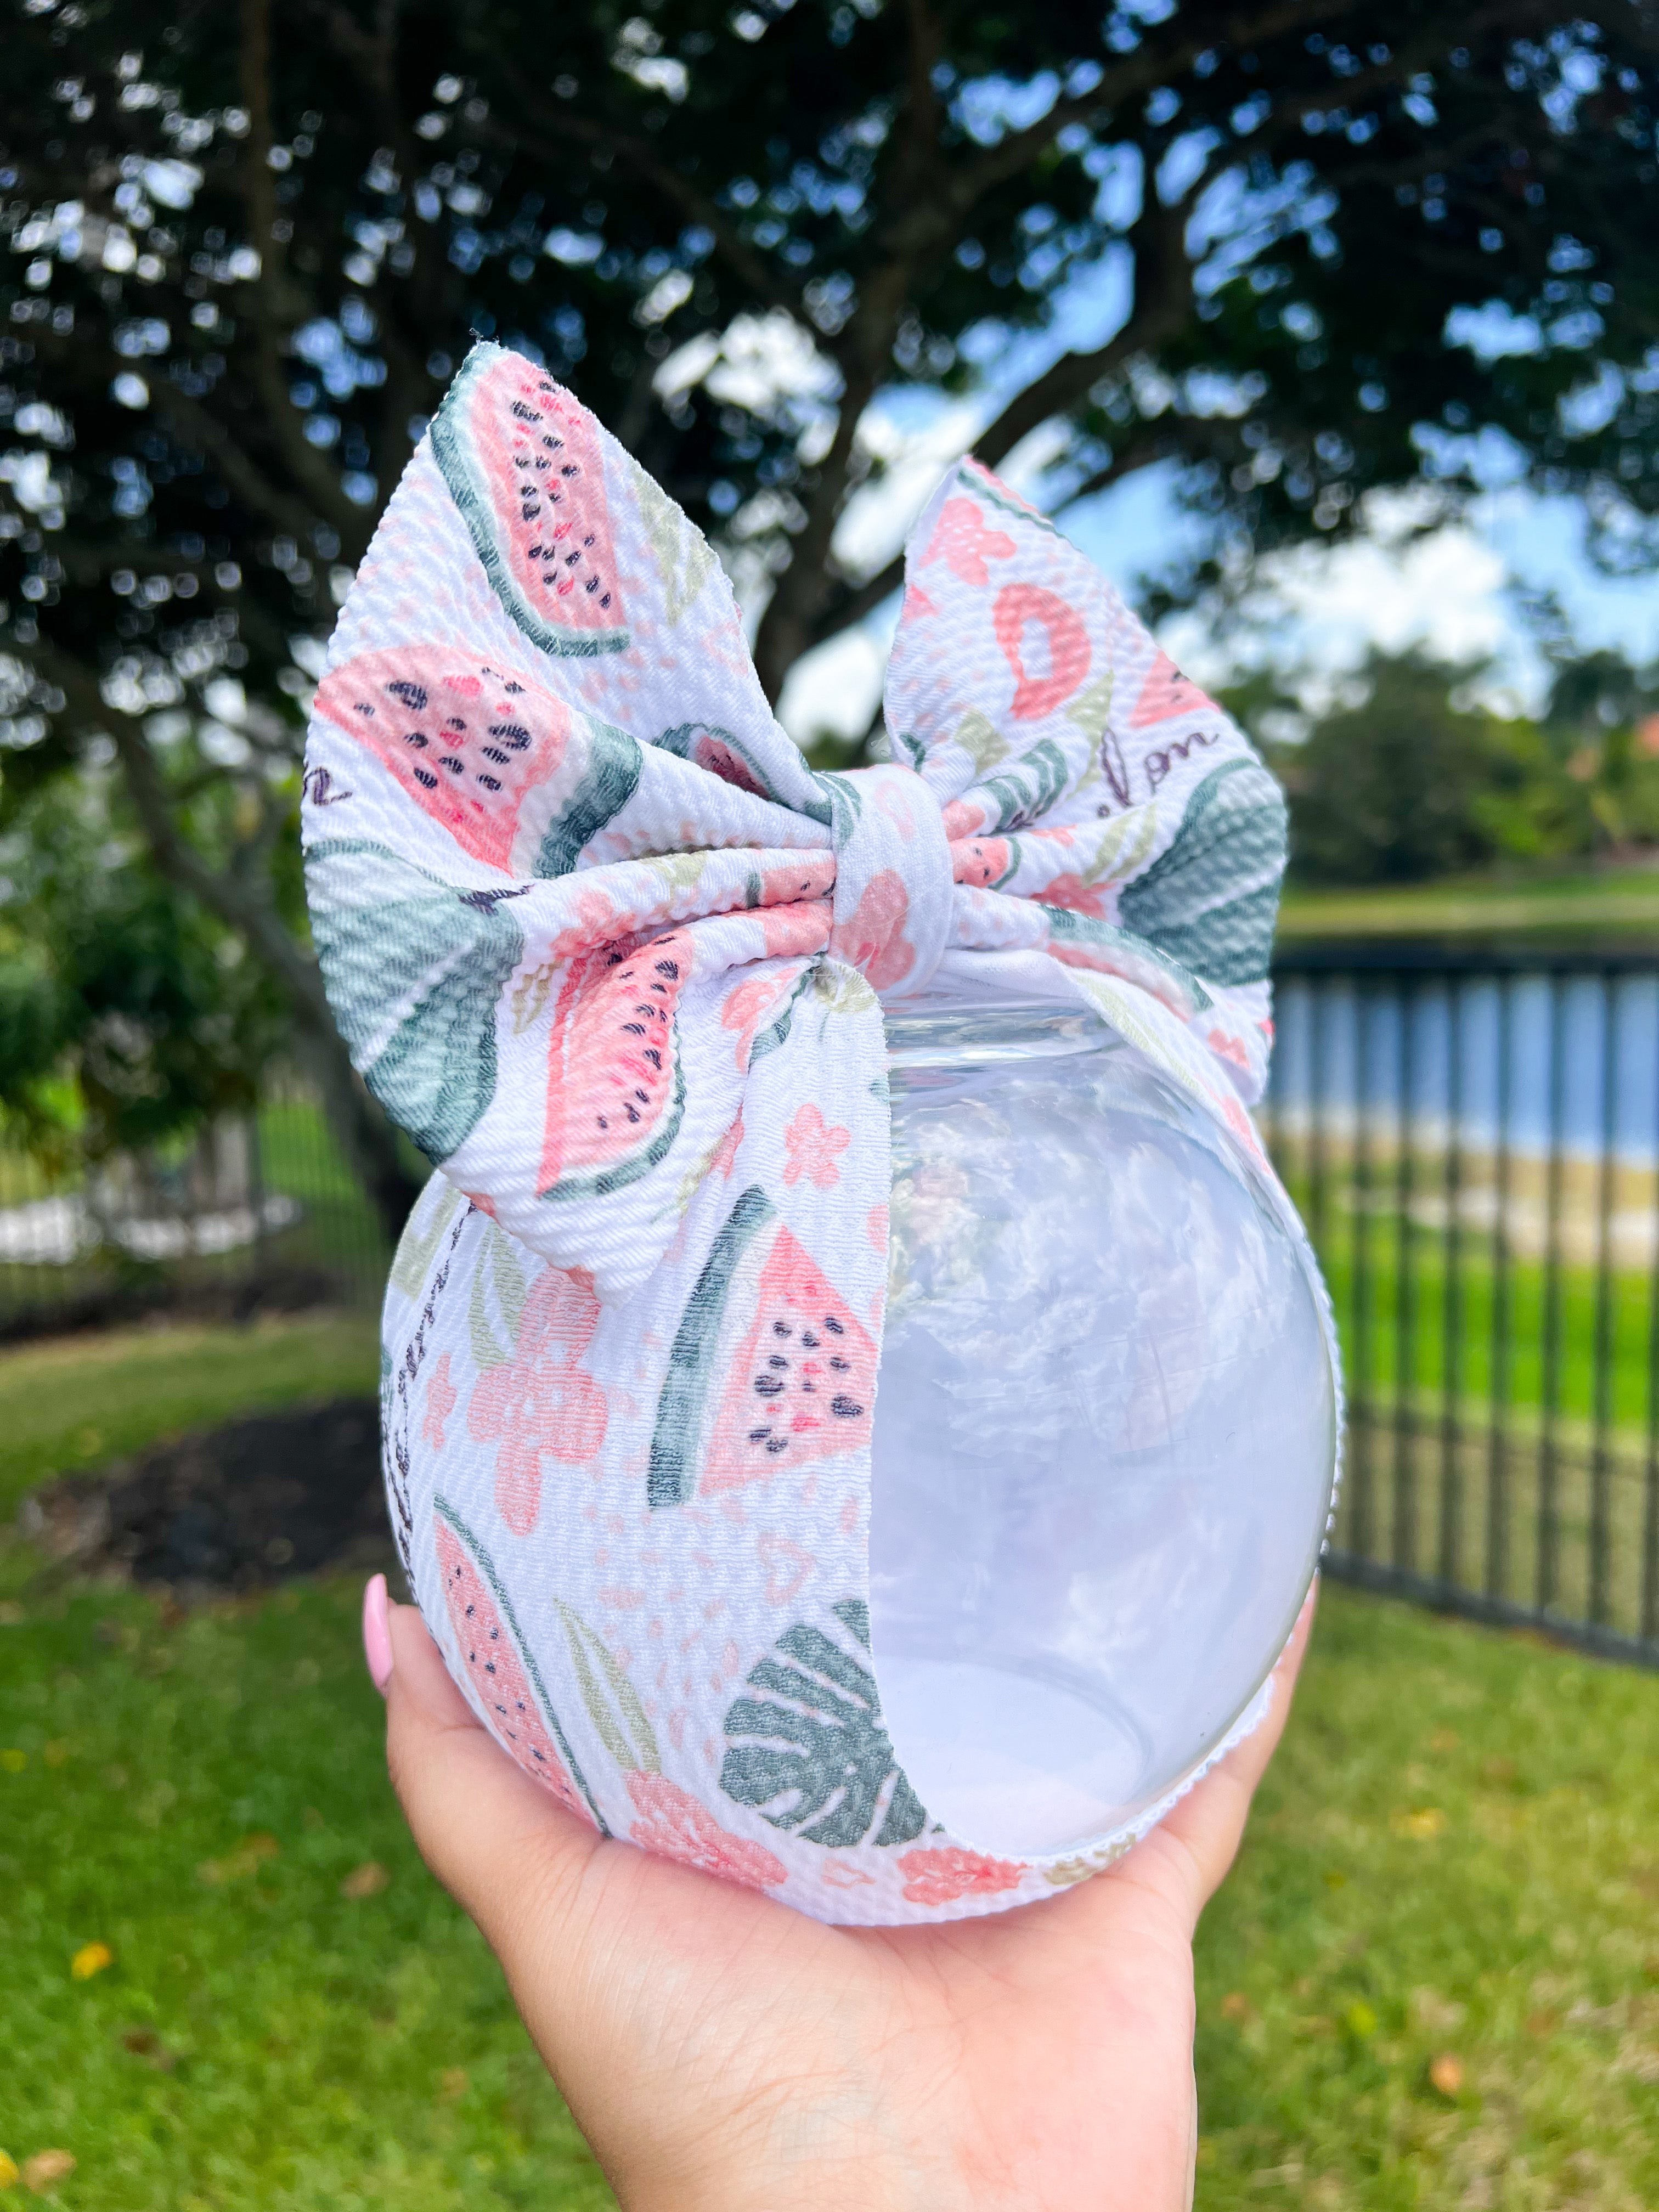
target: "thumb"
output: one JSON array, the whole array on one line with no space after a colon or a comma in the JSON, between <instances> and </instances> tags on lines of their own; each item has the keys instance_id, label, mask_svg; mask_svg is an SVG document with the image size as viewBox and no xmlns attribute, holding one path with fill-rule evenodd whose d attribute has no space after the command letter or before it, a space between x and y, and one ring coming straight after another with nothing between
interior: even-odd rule
<instances>
[{"instance_id":1,"label":"thumb","mask_svg":"<svg viewBox=\"0 0 1659 2212\"><path fill-rule=\"evenodd\" d=\"M515 1764L475 1716L451 1675L417 1609L388 1603L381 1589L366 1593L366 1639L373 1671L386 1700L386 1761L393 1786L422 1858L499 1951L528 1895L569 1893L599 1844L598 1834Z\"/></svg>"}]
</instances>

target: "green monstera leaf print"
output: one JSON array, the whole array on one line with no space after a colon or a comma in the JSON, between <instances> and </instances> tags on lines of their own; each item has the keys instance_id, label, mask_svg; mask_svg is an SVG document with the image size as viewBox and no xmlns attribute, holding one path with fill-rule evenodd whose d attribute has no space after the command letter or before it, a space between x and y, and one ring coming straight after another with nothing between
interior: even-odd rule
<instances>
[{"instance_id":1,"label":"green monstera leaf print","mask_svg":"<svg viewBox=\"0 0 1659 2212\"><path fill-rule=\"evenodd\" d=\"M727 1714L720 1788L732 1802L759 1811L775 1827L828 1847L853 1847L872 1836L878 1846L907 1843L922 1832L927 1816L897 1764L881 1717L875 1680L867 1666L814 1626L797 1625L776 1640L776 1655L757 1664ZM868 1607L860 1600L846 1600L834 1607L835 1616L866 1653L869 1647Z\"/></svg>"},{"instance_id":2,"label":"green monstera leaf print","mask_svg":"<svg viewBox=\"0 0 1659 2212\"><path fill-rule=\"evenodd\" d=\"M1227 987L1260 981L1267 974L1286 848L1286 809L1278 786L1254 757L1224 763L1203 780L1188 799L1181 825L1170 846L1119 895L1118 921L1209 982Z\"/></svg>"},{"instance_id":3,"label":"green monstera leaf print","mask_svg":"<svg viewBox=\"0 0 1659 2212\"><path fill-rule=\"evenodd\" d=\"M449 1156L476 1125L493 1097L496 1078L495 1007L523 953L523 938L511 915L510 893L459 891L377 843L337 840L312 848L307 864L313 933L335 1018L370 1091L436 1164Z\"/></svg>"}]
</instances>

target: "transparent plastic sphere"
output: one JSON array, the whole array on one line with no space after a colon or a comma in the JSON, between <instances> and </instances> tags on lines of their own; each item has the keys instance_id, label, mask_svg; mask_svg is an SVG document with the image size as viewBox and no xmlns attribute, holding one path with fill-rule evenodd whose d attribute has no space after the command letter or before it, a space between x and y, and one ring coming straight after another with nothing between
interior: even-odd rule
<instances>
[{"instance_id":1,"label":"transparent plastic sphere","mask_svg":"<svg viewBox=\"0 0 1659 2212\"><path fill-rule=\"evenodd\" d=\"M1082 1008L989 1005L888 1010L894 1146L890 1293L873 1425L871 1643L894 1750L932 1818L981 1850L1018 1854L1064 1850L1128 1823L1200 1766L1250 1703L1281 1650L1316 1566L1334 1474L1337 1398L1315 1280L1257 1166L1207 1113Z\"/></svg>"}]
</instances>

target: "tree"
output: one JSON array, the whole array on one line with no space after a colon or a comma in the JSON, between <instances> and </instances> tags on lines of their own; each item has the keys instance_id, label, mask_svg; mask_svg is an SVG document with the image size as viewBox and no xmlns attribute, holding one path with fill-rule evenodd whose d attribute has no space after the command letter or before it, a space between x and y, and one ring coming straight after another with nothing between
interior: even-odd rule
<instances>
[{"instance_id":1,"label":"tree","mask_svg":"<svg viewBox=\"0 0 1659 2212\"><path fill-rule=\"evenodd\" d=\"M1291 874L1300 881L1334 885L1425 880L1501 861L1528 863L1589 852L1595 841L1595 798L1537 721L1504 720L1474 704L1455 703L1480 672L1473 666L1453 667L1414 650L1398 654L1372 653L1354 681L1359 697L1341 702L1316 719L1300 743L1267 738L1279 702L1268 681L1244 687L1231 704L1261 736L1290 800Z\"/></svg>"},{"instance_id":2,"label":"tree","mask_svg":"<svg viewBox=\"0 0 1659 2212\"><path fill-rule=\"evenodd\" d=\"M893 559L861 572L836 555L837 525L884 465L871 404L906 383L977 393L988 463L1050 425L1049 491L1063 504L1162 461L1233 552L1350 528L1365 489L1428 477L1455 507L1496 436L1522 477L1584 495L1605 558L1647 560L1659 497L1652 439L1659 306L1650 249L1658 36L1649 0L1605 0L1589 18L1550 0L1402 0L1384 16L1351 0L1126 0L1103 18L1066 0L601 0L558 15L483 0L261 0L161 7L149 0L14 0L3 190L13 262L0 343L13 445L0 459L7 803L106 733L159 868L240 933L281 982L328 1081L334 1116L394 1215L408 1195L394 1147L333 1041L315 964L280 889L295 809L302 702L337 595L471 330L508 338L567 377L736 561L768 581L756 657L773 696L800 653L880 606L899 580ZM203 834L196 808L213 780L234 793ZM189 739L158 747L149 717L184 714Z\"/></svg>"},{"instance_id":3,"label":"tree","mask_svg":"<svg viewBox=\"0 0 1659 2212\"><path fill-rule=\"evenodd\" d=\"M54 781L17 810L0 843L0 1107L51 1164L150 1148L222 1114L250 1112L282 1032L283 1000L271 977L209 911L179 898L149 862L123 817L120 789L107 772Z\"/></svg>"}]
</instances>

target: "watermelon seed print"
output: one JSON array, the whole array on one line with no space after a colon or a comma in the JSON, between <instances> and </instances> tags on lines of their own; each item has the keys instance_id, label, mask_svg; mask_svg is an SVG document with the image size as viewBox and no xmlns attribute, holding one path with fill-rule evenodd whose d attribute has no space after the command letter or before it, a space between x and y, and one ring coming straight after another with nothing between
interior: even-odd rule
<instances>
[{"instance_id":1,"label":"watermelon seed print","mask_svg":"<svg viewBox=\"0 0 1659 2212\"><path fill-rule=\"evenodd\" d=\"M477 1540L453 1505L440 1493L434 1504L434 1534L447 1607L461 1660L489 1717L492 1731L520 1766L605 1834L610 1833L541 1682L534 1659L518 1626L510 1600L486 1548Z\"/></svg>"},{"instance_id":2,"label":"watermelon seed print","mask_svg":"<svg viewBox=\"0 0 1659 2212\"><path fill-rule=\"evenodd\" d=\"M469 354L430 426L433 453L495 592L516 625L544 652L582 657L625 650L630 641L616 577L616 560L597 425L534 365L494 345L479 344Z\"/></svg>"},{"instance_id":3,"label":"watermelon seed print","mask_svg":"<svg viewBox=\"0 0 1659 2212\"><path fill-rule=\"evenodd\" d=\"M545 1200L565 1201L607 1195L644 1176L668 1151L683 1120L685 1091L675 1013L692 970L694 954L690 933L681 932L597 947L574 961L556 1009L549 1057L549 1089L539 1193Z\"/></svg>"},{"instance_id":4,"label":"watermelon seed print","mask_svg":"<svg viewBox=\"0 0 1659 2212\"><path fill-rule=\"evenodd\" d=\"M660 1395L649 1464L647 1497L653 1509L686 1503L696 1487L712 1493L806 1467L869 1444L879 1349L757 1185L741 1194L714 1242L681 1318ZM710 1427L708 1406L718 1390Z\"/></svg>"},{"instance_id":5,"label":"watermelon seed print","mask_svg":"<svg viewBox=\"0 0 1659 2212\"><path fill-rule=\"evenodd\" d=\"M325 677L317 694L316 711L378 758L422 810L475 859L511 872L520 816L529 795L556 771L568 744L571 718L562 702L503 674L475 656L428 646L386 650L347 659Z\"/></svg>"},{"instance_id":6,"label":"watermelon seed print","mask_svg":"<svg viewBox=\"0 0 1659 2212\"><path fill-rule=\"evenodd\" d=\"M911 1842L923 1832L927 1815L898 1765L881 1717L875 1678L866 1665L817 1626L801 1623L778 1638L775 1653L750 1670L745 1693L734 1701L725 1719L727 1747L721 1767L720 1789L732 1802L757 1810L775 1827L828 1848L854 1847L869 1838L880 1847ZM869 1650L869 1610L861 1600L847 1599L832 1608L836 1619L866 1656Z\"/></svg>"}]
</instances>

